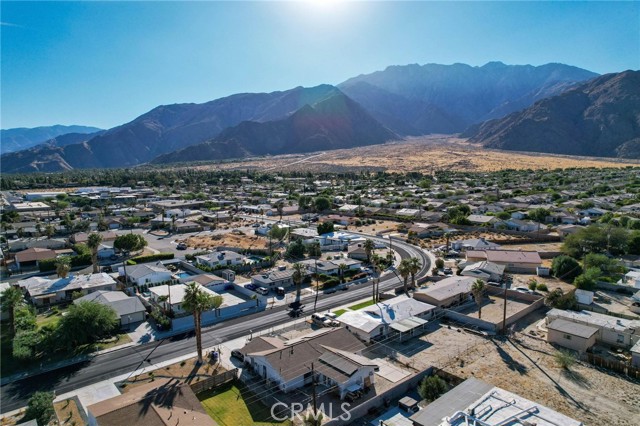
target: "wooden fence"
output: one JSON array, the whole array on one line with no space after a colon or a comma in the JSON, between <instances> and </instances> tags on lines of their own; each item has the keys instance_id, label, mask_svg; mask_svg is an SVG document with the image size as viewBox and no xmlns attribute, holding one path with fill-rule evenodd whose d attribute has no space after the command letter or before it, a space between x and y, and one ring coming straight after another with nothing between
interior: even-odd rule
<instances>
[{"instance_id":1,"label":"wooden fence","mask_svg":"<svg viewBox=\"0 0 640 426\"><path fill-rule=\"evenodd\" d=\"M607 359L591 353L586 353L582 354L581 359L597 367L604 368L640 381L640 368L633 367L627 363L617 360Z\"/></svg>"},{"instance_id":2,"label":"wooden fence","mask_svg":"<svg viewBox=\"0 0 640 426\"><path fill-rule=\"evenodd\" d=\"M238 374L238 369L236 368L200 381L196 382L190 384L191 389L197 394L206 390L209 390L220 386L236 379Z\"/></svg>"}]
</instances>

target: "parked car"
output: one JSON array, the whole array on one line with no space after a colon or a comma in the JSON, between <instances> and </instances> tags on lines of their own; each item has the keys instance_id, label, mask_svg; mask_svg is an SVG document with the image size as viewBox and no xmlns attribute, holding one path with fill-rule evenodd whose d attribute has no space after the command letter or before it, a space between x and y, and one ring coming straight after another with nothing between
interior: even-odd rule
<instances>
[{"instance_id":1,"label":"parked car","mask_svg":"<svg viewBox=\"0 0 640 426\"><path fill-rule=\"evenodd\" d=\"M446 275L452 275L453 273L452 269L447 267L443 269L443 273Z\"/></svg>"},{"instance_id":2,"label":"parked car","mask_svg":"<svg viewBox=\"0 0 640 426\"><path fill-rule=\"evenodd\" d=\"M187 245L184 243L180 243L177 245L177 249L180 250L185 250L187 249Z\"/></svg>"},{"instance_id":3,"label":"parked car","mask_svg":"<svg viewBox=\"0 0 640 426\"><path fill-rule=\"evenodd\" d=\"M259 288L255 289L256 292L262 295L267 295L269 293L269 289L268 289L264 287L257 287Z\"/></svg>"},{"instance_id":4,"label":"parked car","mask_svg":"<svg viewBox=\"0 0 640 426\"><path fill-rule=\"evenodd\" d=\"M284 287L277 287L276 292L276 294L280 296L284 296L285 295L285 291Z\"/></svg>"},{"instance_id":5,"label":"parked car","mask_svg":"<svg viewBox=\"0 0 640 426\"><path fill-rule=\"evenodd\" d=\"M245 284L244 287L245 288L249 290L255 291L257 287L258 286L256 286L252 284Z\"/></svg>"},{"instance_id":6,"label":"parked car","mask_svg":"<svg viewBox=\"0 0 640 426\"><path fill-rule=\"evenodd\" d=\"M492 286L501 287L503 287L501 286L503 285L498 282L492 281L488 281L487 284Z\"/></svg>"},{"instance_id":7,"label":"parked car","mask_svg":"<svg viewBox=\"0 0 640 426\"><path fill-rule=\"evenodd\" d=\"M526 294L532 293L530 292L532 291L525 287L517 287L513 290L523 293L528 293Z\"/></svg>"},{"instance_id":8,"label":"parked car","mask_svg":"<svg viewBox=\"0 0 640 426\"><path fill-rule=\"evenodd\" d=\"M231 358L232 357L239 359L240 361L244 361L244 355L238 350L232 350L231 354Z\"/></svg>"}]
</instances>

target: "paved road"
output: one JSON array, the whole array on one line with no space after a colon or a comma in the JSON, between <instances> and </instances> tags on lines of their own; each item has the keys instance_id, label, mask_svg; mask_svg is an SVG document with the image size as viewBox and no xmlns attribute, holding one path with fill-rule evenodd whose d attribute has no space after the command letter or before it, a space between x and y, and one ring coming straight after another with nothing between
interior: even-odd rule
<instances>
[{"instance_id":1,"label":"paved road","mask_svg":"<svg viewBox=\"0 0 640 426\"><path fill-rule=\"evenodd\" d=\"M195 351L195 338L192 332L149 344L130 347L97 356L86 362L28 378L0 387L0 412L7 412L25 406L29 397L37 390L55 390L58 395L141 368L150 363L156 363L175 358ZM255 332L284 324L291 321L285 306L226 321L203 329L203 347L210 347L249 334L251 330ZM317 311L323 311L368 297L371 293L371 287L368 282L330 295L320 295L317 305ZM419 248L394 240L394 249L403 257L419 257L423 263L417 278L424 276L430 269L431 265L428 257ZM380 292L399 286L400 281L395 273L388 273L380 280ZM311 311L313 303L305 301L307 313ZM370 237L383 242L383 239Z\"/></svg>"}]
</instances>

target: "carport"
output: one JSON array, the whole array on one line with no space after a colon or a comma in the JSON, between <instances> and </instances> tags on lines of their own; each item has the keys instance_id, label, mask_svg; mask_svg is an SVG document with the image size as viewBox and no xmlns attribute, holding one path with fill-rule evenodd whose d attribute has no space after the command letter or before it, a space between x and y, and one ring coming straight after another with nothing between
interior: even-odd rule
<instances>
[{"instance_id":1,"label":"carport","mask_svg":"<svg viewBox=\"0 0 640 426\"><path fill-rule=\"evenodd\" d=\"M428 321L418 317L413 316L408 318L392 323L389 327L396 332L399 336L399 341L403 341L404 339L408 339L418 335L422 334Z\"/></svg>"}]
</instances>

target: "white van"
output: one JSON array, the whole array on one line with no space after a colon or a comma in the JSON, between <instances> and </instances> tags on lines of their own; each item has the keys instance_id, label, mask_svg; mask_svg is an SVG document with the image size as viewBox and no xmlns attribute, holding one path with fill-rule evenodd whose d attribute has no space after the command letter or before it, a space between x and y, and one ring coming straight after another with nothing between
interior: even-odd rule
<instances>
[{"instance_id":1,"label":"white van","mask_svg":"<svg viewBox=\"0 0 640 426\"><path fill-rule=\"evenodd\" d=\"M270 292L269 291L267 288L263 287L260 287L255 290L255 291L260 294L262 295L266 295Z\"/></svg>"}]
</instances>

